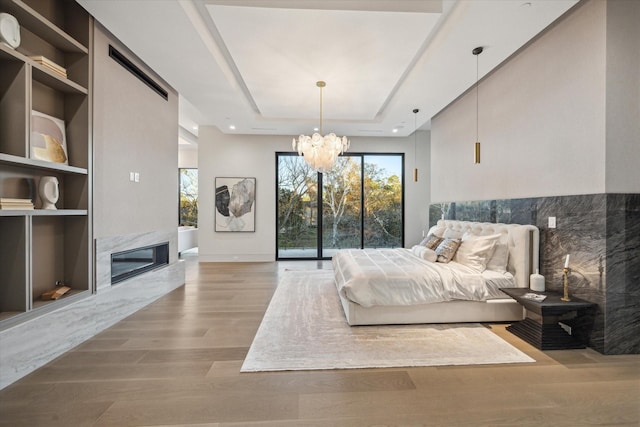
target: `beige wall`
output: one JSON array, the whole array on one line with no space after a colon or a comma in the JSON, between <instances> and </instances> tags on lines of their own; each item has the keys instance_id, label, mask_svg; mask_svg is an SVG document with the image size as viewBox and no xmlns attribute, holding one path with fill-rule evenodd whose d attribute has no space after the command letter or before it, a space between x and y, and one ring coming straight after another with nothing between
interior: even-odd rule
<instances>
[{"instance_id":1,"label":"beige wall","mask_svg":"<svg viewBox=\"0 0 640 427\"><path fill-rule=\"evenodd\" d=\"M627 1L617 0L607 2L607 61L606 80L607 88L606 103L607 107L606 114L606 191L612 193L640 193L640 20L640 1Z\"/></svg>"},{"instance_id":2,"label":"beige wall","mask_svg":"<svg viewBox=\"0 0 640 427\"><path fill-rule=\"evenodd\" d=\"M150 70L116 40L100 25L96 23L94 54L94 188L93 192L94 208L94 237L98 238L170 229L178 226L178 147L178 94ZM165 100L107 55L109 42L113 45L158 82L169 92L169 100ZM138 183L129 181L129 172L138 172L141 177Z\"/></svg>"},{"instance_id":3,"label":"beige wall","mask_svg":"<svg viewBox=\"0 0 640 427\"><path fill-rule=\"evenodd\" d=\"M180 146L179 149L179 154L178 163L180 168L198 168L198 150L197 146L193 147L188 147L184 148Z\"/></svg>"},{"instance_id":4,"label":"beige wall","mask_svg":"<svg viewBox=\"0 0 640 427\"><path fill-rule=\"evenodd\" d=\"M581 4L545 33L518 53L479 84L479 133L482 146L482 163L473 165L473 147L475 140L475 90L471 91L437 115L432 121L432 202L518 198L544 196L601 193L605 192L606 64L607 57L606 18L607 2L596 0ZM623 82L623 88L630 89L630 82ZM620 176L629 172L622 169Z\"/></svg>"},{"instance_id":5,"label":"beige wall","mask_svg":"<svg viewBox=\"0 0 640 427\"><path fill-rule=\"evenodd\" d=\"M291 151L291 136L272 136L230 135L224 134L214 127L201 127L199 131L199 256L201 261L275 261L275 226L276 222L275 185L276 152ZM414 163L414 136L406 138L351 138L351 152L368 152L405 153L405 245L411 246L421 240L422 230L428 228L429 173L427 169L429 162L429 132L419 132L416 138L418 142L417 156L421 179L416 184L412 179ZM256 177L256 231L249 233L214 233L214 181L216 177Z\"/></svg>"}]
</instances>

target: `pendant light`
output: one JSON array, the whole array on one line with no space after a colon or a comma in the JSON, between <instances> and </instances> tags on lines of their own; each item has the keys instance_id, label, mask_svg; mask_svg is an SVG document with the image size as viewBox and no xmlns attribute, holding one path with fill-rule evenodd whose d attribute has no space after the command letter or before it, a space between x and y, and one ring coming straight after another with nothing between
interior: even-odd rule
<instances>
[{"instance_id":1,"label":"pendant light","mask_svg":"<svg viewBox=\"0 0 640 427\"><path fill-rule=\"evenodd\" d=\"M411 111L414 113L414 168L413 175L414 183L418 181L417 155L417 114L420 110L416 108Z\"/></svg>"},{"instance_id":2,"label":"pendant light","mask_svg":"<svg viewBox=\"0 0 640 427\"><path fill-rule=\"evenodd\" d=\"M319 132L314 133L312 136L300 135L297 141L294 137L292 144L292 148L300 154L313 170L324 173L328 171L333 167L339 156L349 149L350 143L346 136L341 138L332 133L322 136L323 107L322 102L322 90L327 84L323 81L319 81L315 84L320 90L320 121Z\"/></svg>"},{"instance_id":3,"label":"pendant light","mask_svg":"<svg viewBox=\"0 0 640 427\"><path fill-rule=\"evenodd\" d=\"M479 119L478 120L479 114L478 90L479 72L478 62L479 63L478 57L483 51L483 47L477 47L472 50L472 54L476 56L476 118L476 141L474 147L474 164L480 164L480 147L478 127Z\"/></svg>"}]
</instances>

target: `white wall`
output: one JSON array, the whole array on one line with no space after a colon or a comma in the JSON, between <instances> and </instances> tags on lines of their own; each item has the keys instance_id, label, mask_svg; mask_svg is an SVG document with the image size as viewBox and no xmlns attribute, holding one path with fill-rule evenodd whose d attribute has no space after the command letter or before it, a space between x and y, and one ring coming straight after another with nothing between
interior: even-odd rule
<instances>
[{"instance_id":1,"label":"white wall","mask_svg":"<svg viewBox=\"0 0 640 427\"><path fill-rule=\"evenodd\" d=\"M605 192L605 144L606 2L597 0L581 4L545 33L479 83L479 137L482 148L482 163L473 165L473 148L475 140L475 90L471 90L432 119L431 145L432 149L432 202L497 199L601 193Z\"/></svg>"},{"instance_id":2,"label":"white wall","mask_svg":"<svg viewBox=\"0 0 640 427\"><path fill-rule=\"evenodd\" d=\"M198 168L198 150L197 146L179 146L178 161L178 168Z\"/></svg>"},{"instance_id":3,"label":"white wall","mask_svg":"<svg viewBox=\"0 0 640 427\"><path fill-rule=\"evenodd\" d=\"M142 63L97 22L94 41L94 116L93 134L94 148L94 187L93 191L94 209L94 238L98 238L171 229L177 229L178 219L178 148L178 94ZM169 92L168 101L161 97L128 71L108 56L108 44L113 45L160 84ZM129 172L138 172L141 180L137 183L129 181Z\"/></svg>"},{"instance_id":4,"label":"white wall","mask_svg":"<svg viewBox=\"0 0 640 427\"><path fill-rule=\"evenodd\" d=\"M224 134L214 127L200 127L198 156L199 170L199 261L274 261L276 256L275 239L276 209L275 200L276 158L274 153L291 151L291 136L272 136L230 135ZM405 153L405 244L409 246L420 240L423 229L428 228L429 174L429 132L419 132L417 137L418 145L417 155L420 178L417 183L413 183L414 138L351 138L351 152L370 152ZM214 233L214 181L216 177L256 177L256 231L252 233Z\"/></svg>"},{"instance_id":5,"label":"white wall","mask_svg":"<svg viewBox=\"0 0 640 427\"><path fill-rule=\"evenodd\" d=\"M606 190L610 193L640 193L640 17L640 1L618 1L607 2L607 91L606 102L607 106L606 117L607 124L606 135Z\"/></svg>"}]
</instances>

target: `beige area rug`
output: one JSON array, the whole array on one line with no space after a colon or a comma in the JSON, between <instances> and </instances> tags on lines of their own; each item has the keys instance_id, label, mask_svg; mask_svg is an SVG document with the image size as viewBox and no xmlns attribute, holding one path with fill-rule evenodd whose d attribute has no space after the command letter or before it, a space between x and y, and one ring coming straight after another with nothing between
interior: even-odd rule
<instances>
[{"instance_id":1,"label":"beige area rug","mask_svg":"<svg viewBox=\"0 0 640 427\"><path fill-rule=\"evenodd\" d=\"M241 369L242 372L365 368L491 364L533 362L534 360L479 324L348 326L333 280L333 271L315 271L287 271L279 283Z\"/></svg>"}]
</instances>

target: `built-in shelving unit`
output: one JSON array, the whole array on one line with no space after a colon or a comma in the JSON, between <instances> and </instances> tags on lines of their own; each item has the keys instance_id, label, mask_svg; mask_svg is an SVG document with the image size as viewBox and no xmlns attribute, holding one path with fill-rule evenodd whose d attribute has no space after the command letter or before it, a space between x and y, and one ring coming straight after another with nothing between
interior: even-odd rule
<instances>
[{"instance_id":1,"label":"built-in shelving unit","mask_svg":"<svg viewBox=\"0 0 640 427\"><path fill-rule=\"evenodd\" d=\"M0 210L0 329L44 313L91 294L93 287L91 192L92 145L91 138L91 57L92 17L73 0L0 0L0 11L14 16L20 24L21 44L15 49L0 43L0 198L26 198L34 200L35 210ZM64 122L68 164L51 162L32 158L31 111L38 111ZM59 183L59 196L55 210L44 210L37 194L38 183L43 176L55 176ZM55 286L57 281L73 288L63 298L52 301L42 301L39 295ZM66 77L37 62L30 56L43 56L66 70Z\"/></svg>"}]
</instances>

